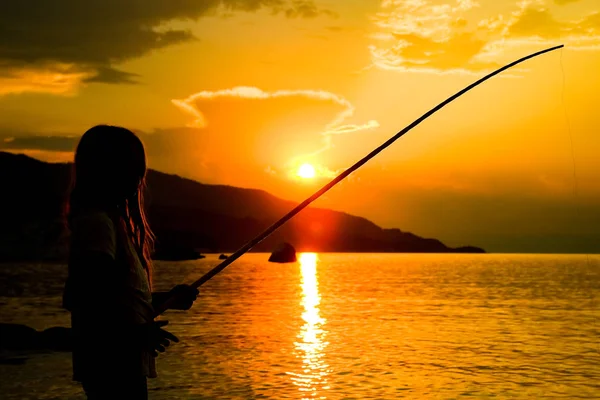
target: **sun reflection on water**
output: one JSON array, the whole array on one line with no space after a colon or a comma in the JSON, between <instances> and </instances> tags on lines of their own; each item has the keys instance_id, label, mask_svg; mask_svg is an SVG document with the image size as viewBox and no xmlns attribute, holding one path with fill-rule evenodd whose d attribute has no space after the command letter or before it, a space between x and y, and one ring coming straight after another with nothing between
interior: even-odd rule
<instances>
[{"instance_id":1,"label":"sun reflection on water","mask_svg":"<svg viewBox=\"0 0 600 400\"><path fill-rule=\"evenodd\" d=\"M320 315L319 307L320 301L320 296L318 288L318 282L317 267L318 257L316 253L302 253L299 258L301 273L301 285L303 296L301 304L305 308L301 318L305 321L297 337L299 340L295 342L296 354L302 361L301 372L289 372L292 380L302 393L302 400L315 399L326 399L325 392L329 388L327 379L329 372L329 367L324 360L324 350L328 343L324 340L327 332L323 327L326 321Z\"/></svg>"}]
</instances>

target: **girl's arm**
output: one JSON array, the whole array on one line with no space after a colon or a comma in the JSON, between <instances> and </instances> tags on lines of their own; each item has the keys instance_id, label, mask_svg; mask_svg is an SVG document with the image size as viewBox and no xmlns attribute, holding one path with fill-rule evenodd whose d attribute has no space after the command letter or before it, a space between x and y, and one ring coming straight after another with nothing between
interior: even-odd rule
<instances>
[{"instance_id":1,"label":"girl's arm","mask_svg":"<svg viewBox=\"0 0 600 400\"><path fill-rule=\"evenodd\" d=\"M168 292L156 292L152 293L152 299L153 307L156 308L163 303L169 298L175 296L175 300L169 308L169 309L182 310L188 310L192 307L193 303L197 298L199 291L191 286L182 284L176 286Z\"/></svg>"},{"instance_id":2,"label":"girl's arm","mask_svg":"<svg viewBox=\"0 0 600 400\"><path fill-rule=\"evenodd\" d=\"M159 352L164 352L171 341L178 342L178 338L162 328L167 325L169 321L160 321L144 323L136 323L137 316L121 303L119 296L123 288L122 269L109 254L95 251L74 252L71 257L70 266L73 272L69 277L65 294L65 302L69 304L71 312L78 316L78 328L84 331L87 337L104 346L108 345L114 351L137 348L143 348L157 356Z\"/></svg>"},{"instance_id":3,"label":"girl's arm","mask_svg":"<svg viewBox=\"0 0 600 400\"><path fill-rule=\"evenodd\" d=\"M136 348L142 348L155 353L164 351L170 341L178 341L176 337L161 328L167 321L156 322L137 315L135 310L127 305L123 296L127 289L129 270L116 261L116 233L113 221L105 213L90 213L85 216L78 218L73 225L68 277L64 295L65 307L71 311L79 334L87 338L88 343L96 343L103 348L126 350Z\"/></svg>"},{"instance_id":4,"label":"girl's arm","mask_svg":"<svg viewBox=\"0 0 600 400\"><path fill-rule=\"evenodd\" d=\"M90 324L96 324L100 321L110 321L114 324L130 324L140 321L131 308L123 306L123 297L128 281L127 277L128 271L124 266L116 262L117 244L115 225L112 220L106 213L95 211L90 211L73 219L72 224L72 232L69 262L69 274L65 288L64 299L65 307L75 313L78 320Z\"/></svg>"}]
</instances>

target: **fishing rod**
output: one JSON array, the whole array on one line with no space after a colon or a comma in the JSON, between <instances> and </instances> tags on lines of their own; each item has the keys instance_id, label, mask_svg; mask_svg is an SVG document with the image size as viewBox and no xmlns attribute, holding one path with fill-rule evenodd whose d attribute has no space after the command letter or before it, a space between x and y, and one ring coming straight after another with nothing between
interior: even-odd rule
<instances>
[{"instance_id":1,"label":"fishing rod","mask_svg":"<svg viewBox=\"0 0 600 400\"><path fill-rule=\"evenodd\" d=\"M559 45L531 54L509 64L494 71L463 89L445 100L424 114L419 118L396 134L336 177L322 188L305 200L260 234L245 244L220 264L216 266L200 278L191 284L192 287L197 288L208 281L244 254L250 250L274 232L297 214L345 178L352 173L404 135L435 113L447 105L472 89L504 71L530 59L538 56L564 47L564 45ZM156 316L160 315L171 305L175 298L173 296L168 299L156 309Z\"/></svg>"}]
</instances>

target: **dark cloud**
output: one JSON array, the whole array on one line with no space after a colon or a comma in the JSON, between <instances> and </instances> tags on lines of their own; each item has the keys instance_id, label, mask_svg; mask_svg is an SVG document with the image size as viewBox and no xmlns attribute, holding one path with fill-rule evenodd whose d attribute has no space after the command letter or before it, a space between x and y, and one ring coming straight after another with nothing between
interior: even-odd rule
<instances>
[{"instance_id":1,"label":"dark cloud","mask_svg":"<svg viewBox=\"0 0 600 400\"><path fill-rule=\"evenodd\" d=\"M287 17L293 18L296 17L313 18L319 15L319 11L315 4L311 1L299 0L294 0L293 3L294 7L288 8L285 12Z\"/></svg>"},{"instance_id":2,"label":"dark cloud","mask_svg":"<svg viewBox=\"0 0 600 400\"><path fill-rule=\"evenodd\" d=\"M113 69L113 64L144 55L154 50L195 39L190 31L179 29L164 29L166 23L173 21L193 20L220 10L251 12L266 8L277 14L283 14L291 18L312 18L323 12L316 7L312 0L97 0L18 0L1 2L0 7L0 66L16 68L24 67L31 68L49 63L74 64L85 70L97 70L98 74L87 81L114 83L132 83L134 75Z\"/></svg>"},{"instance_id":3,"label":"dark cloud","mask_svg":"<svg viewBox=\"0 0 600 400\"><path fill-rule=\"evenodd\" d=\"M140 75L122 71L108 67L98 67L97 70L97 74L94 76L84 80L86 82L92 82L115 83L129 83L133 84L138 82L136 78Z\"/></svg>"},{"instance_id":4,"label":"dark cloud","mask_svg":"<svg viewBox=\"0 0 600 400\"><path fill-rule=\"evenodd\" d=\"M75 148L79 139L78 137L66 136L38 136L29 134L24 136L18 136L14 137L10 136L0 136L0 150L40 150L58 152L67 152L74 151Z\"/></svg>"}]
</instances>

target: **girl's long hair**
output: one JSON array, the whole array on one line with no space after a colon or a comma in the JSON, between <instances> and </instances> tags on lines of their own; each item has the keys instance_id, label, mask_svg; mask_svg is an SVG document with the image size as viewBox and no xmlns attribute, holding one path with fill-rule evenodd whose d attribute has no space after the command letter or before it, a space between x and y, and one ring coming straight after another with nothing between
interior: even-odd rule
<instances>
[{"instance_id":1,"label":"girl's long hair","mask_svg":"<svg viewBox=\"0 0 600 400\"><path fill-rule=\"evenodd\" d=\"M151 256L154 249L154 235L149 226L144 209L144 201L146 166L146 157L144 147L140 139L132 132L126 128L104 125L98 125L85 132L76 149L70 196L66 208L67 222L70 227L73 219L82 213L91 210L105 211L116 223L124 223L127 234L132 241L139 258L147 273L150 285L152 281L152 265Z\"/></svg>"}]
</instances>

